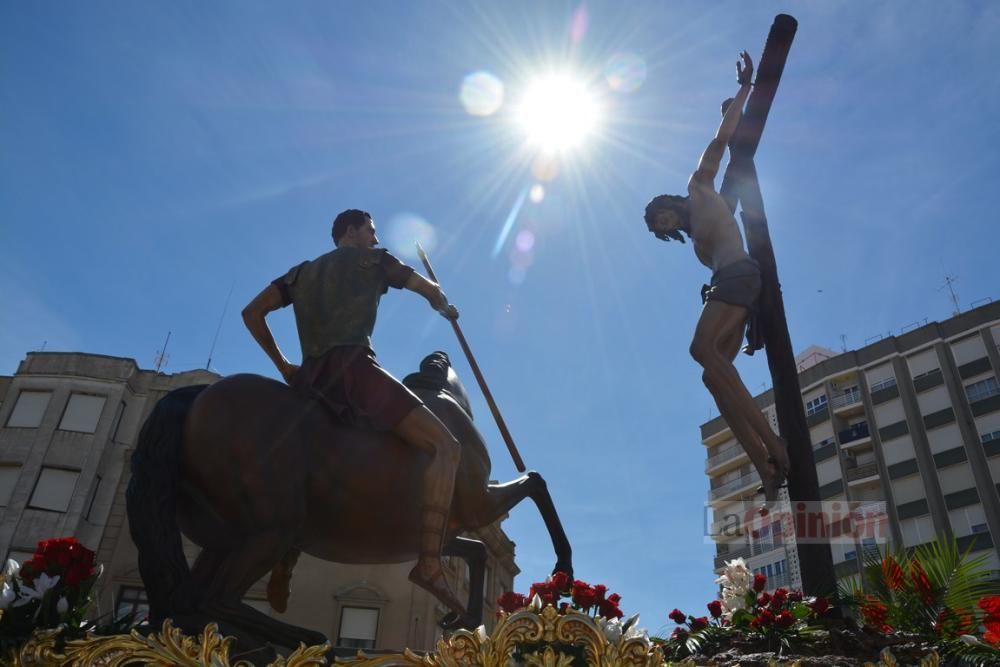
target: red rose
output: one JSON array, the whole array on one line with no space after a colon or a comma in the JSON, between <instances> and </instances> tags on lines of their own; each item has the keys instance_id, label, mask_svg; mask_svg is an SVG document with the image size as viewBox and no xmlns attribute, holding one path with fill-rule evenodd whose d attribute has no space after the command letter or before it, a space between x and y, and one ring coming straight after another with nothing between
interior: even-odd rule
<instances>
[{"instance_id":1,"label":"red rose","mask_svg":"<svg viewBox=\"0 0 1000 667\"><path fill-rule=\"evenodd\" d=\"M710 613L713 618L720 618L722 615L722 606L721 601L717 600L713 600L712 602L708 603L707 607Z\"/></svg>"},{"instance_id":2,"label":"red rose","mask_svg":"<svg viewBox=\"0 0 1000 667\"><path fill-rule=\"evenodd\" d=\"M885 622L888 614L888 609L885 604L872 596L868 596L862 605L861 611L864 622L870 627L880 631L887 631L891 629Z\"/></svg>"},{"instance_id":3,"label":"red rose","mask_svg":"<svg viewBox=\"0 0 1000 667\"><path fill-rule=\"evenodd\" d=\"M690 626L692 631L698 631L703 629L709 626L709 622L708 617L700 617L694 618L691 622Z\"/></svg>"},{"instance_id":4,"label":"red rose","mask_svg":"<svg viewBox=\"0 0 1000 667\"><path fill-rule=\"evenodd\" d=\"M790 591L788 595L788 600L791 602L799 602L803 600L805 595L800 591Z\"/></svg>"},{"instance_id":5,"label":"red rose","mask_svg":"<svg viewBox=\"0 0 1000 667\"><path fill-rule=\"evenodd\" d=\"M1000 644L1000 621L993 617L984 618L983 624L986 629L984 636L984 640L989 643L995 645Z\"/></svg>"},{"instance_id":6,"label":"red rose","mask_svg":"<svg viewBox=\"0 0 1000 667\"><path fill-rule=\"evenodd\" d=\"M607 597L607 601L608 601L616 605L620 604L621 599L621 595L614 593Z\"/></svg>"},{"instance_id":7,"label":"red rose","mask_svg":"<svg viewBox=\"0 0 1000 667\"><path fill-rule=\"evenodd\" d=\"M603 600L607 592L607 586L601 584L597 584L592 586L592 588L596 596L598 601Z\"/></svg>"},{"instance_id":8,"label":"red rose","mask_svg":"<svg viewBox=\"0 0 1000 667\"><path fill-rule=\"evenodd\" d=\"M583 581L577 580L572 584L571 596L574 603L581 608L588 609L596 605L598 601L597 595L593 588Z\"/></svg>"},{"instance_id":9,"label":"red rose","mask_svg":"<svg viewBox=\"0 0 1000 667\"><path fill-rule=\"evenodd\" d=\"M551 589L561 594L565 594L570 588L572 581L568 574L557 570L551 577Z\"/></svg>"},{"instance_id":10,"label":"red rose","mask_svg":"<svg viewBox=\"0 0 1000 667\"><path fill-rule=\"evenodd\" d=\"M757 600L757 605L761 607L765 607L769 605L772 599L771 595L765 592L760 594Z\"/></svg>"},{"instance_id":11,"label":"red rose","mask_svg":"<svg viewBox=\"0 0 1000 667\"><path fill-rule=\"evenodd\" d=\"M674 630L671 636L672 640L680 642L685 642L688 637L688 632L684 628L678 627L674 629Z\"/></svg>"},{"instance_id":12,"label":"red rose","mask_svg":"<svg viewBox=\"0 0 1000 667\"><path fill-rule=\"evenodd\" d=\"M830 603L825 597L816 597L814 601L809 605L814 614L821 615L830 609Z\"/></svg>"},{"instance_id":13,"label":"red rose","mask_svg":"<svg viewBox=\"0 0 1000 667\"><path fill-rule=\"evenodd\" d=\"M783 610L778 616L774 624L779 628L786 629L795 624L796 618L787 610Z\"/></svg>"},{"instance_id":14,"label":"red rose","mask_svg":"<svg viewBox=\"0 0 1000 667\"><path fill-rule=\"evenodd\" d=\"M541 600L543 605L551 605L555 606L561 596L560 592L556 591L550 582L535 582L530 588L528 596L529 600L538 595Z\"/></svg>"},{"instance_id":15,"label":"red rose","mask_svg":"<svg viewBox=\"0 0 1000 667\"><path fill-rule=\"evenodd\" d=\"M787 589L778 587L773 593L772 596L772 600L779 601L780 599L780 603L784 603L787 598L789 593Z\"/></svg>"},{"instance_id":16,"label":"red rose","mask_svg":"<svg viewBox=\"0 0 1000 667\"><path fill-rule=\"evenodd\" d=\"M508 613L512 613L520 609L525 608L528 604L528 600L524 595L514 592L506 592L497 599L497 606L504 611Z\"/></svg>"},{"instance_id":17,"label":"red rose","mask_svg":"<svg viewBox=\"0 0 1000 667\"><path fill-rule=\"evenodd\" d=\"M766 586L766 582L767 578L765 574L755 574L753 582L753 590L756 592L760 592L764 590Z\"/></svg>"},{"instance_id":18,"label":"red rose","mask_svg":"<svg viewBox=\"0 0 1000 667\"><path fill-rule=\"evenodd\" d=\"M768 627L774 623L775 619L773 613L766 609L762 610L754 620L758 620L758 625L762 627Z\"/></svg>"},{"instance_id":19,"label":"red rose","mask_svg":"<svg viewBox=\"0 0 1000 667\"><path fill-rule=\"evenodd\" d=\"M667 616L677 624L684 624L687 618L685 614L676 608Z\"/></svg>"},{"instance_id":20,"label":"red rose","mask_svg":"<svg viewBox=\"0 0 1000 667\"><path fill-rule=\"evenodd\" d=\"M605 600L598 601L598 611L599 615L607 619L618 618L622 618L624 614L620 609L617 603L610 600L609 598Z\"/></svg>"},{"instance_id":21,"label":"red rose","mask_svg":"<svg viewBox=\"0 0 1000 667\"><path fill-rule=\"evenodd\" d=\"M979 600L978 605L987 615L1000 617L1000 595L985 596Z\"/></svg>"}]
</instances>

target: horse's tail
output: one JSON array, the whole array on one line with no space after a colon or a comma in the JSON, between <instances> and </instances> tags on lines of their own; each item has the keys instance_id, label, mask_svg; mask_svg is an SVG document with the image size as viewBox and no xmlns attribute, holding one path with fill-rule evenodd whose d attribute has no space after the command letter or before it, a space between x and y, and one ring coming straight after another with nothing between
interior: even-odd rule
<instances>
[{"instance_id":1,"label":"horse's tail","mask_svg":"<svg viewBox=\"0 0 1000 667\"><path fill-rule=\"evenodd\" d=\"M126 493L128 517L131 535L138 551L138 564L150 605L150 620L155 628L166 618L179 612L188 611L193 605L189 566L183 551L181 536L176 518L182 433L186 417L195 399L208 385L196 385L174 390L159 400L140 431L138 443L131 460L131 478Z\"/></svg>"}]
</instances>

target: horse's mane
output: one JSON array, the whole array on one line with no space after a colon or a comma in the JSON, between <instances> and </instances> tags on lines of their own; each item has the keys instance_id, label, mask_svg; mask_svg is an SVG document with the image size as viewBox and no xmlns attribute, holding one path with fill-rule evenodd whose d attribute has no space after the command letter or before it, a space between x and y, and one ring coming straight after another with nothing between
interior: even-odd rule
<instances>
[{"instance_id":1,"label":"horse's mane","mask_svg":"<svg viewBox=\"0 0 1000 667\"><path fill-rule=\"evenodd\" d=\"M472 419L472 411L468 396L460 380L452 368L448 355L442 351L435 351L423 359L418 372L407 375L403 380L403 384L412 390L421 389L436 391L442 391L450 395Z\"/></svg>"}]
</instances>

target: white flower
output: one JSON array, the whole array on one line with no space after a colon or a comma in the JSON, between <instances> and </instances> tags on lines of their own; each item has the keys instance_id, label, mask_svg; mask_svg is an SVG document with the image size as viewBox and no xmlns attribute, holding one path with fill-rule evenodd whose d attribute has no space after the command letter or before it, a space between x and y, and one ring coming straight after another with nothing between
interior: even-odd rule
<instances>
[{"instance_id":1,"label":"white flower","mask_svg":"<svg viewBox=\"0 0 1000 667\"><path fill-rule=\"evenodd\" d=\"M5 581L0 589L0 610L5 610L15 598L16 596L12 586Z\"/></svg>"},{"instance_id":2,"label":"white flower","mask_svg":"<svg viewBox=\"0 0 1000 667\"><path fill-rule=\"evenodd\" d=\"M618 618L609 619L599 618L598 623L602 630L607 641L612 644L615 644L622 638L623 634L622 624Z\"/></svg>"},{"instance_id":3,"label":"white flower","mask_svg":"<svg viewBox=\"0 0 1000 667\"><path fill-rule=\"evenodd\" d=\"M42 572L36 579L34 587L22 584L20 587L20 599L14 603L15 607L26 605L36 599L41 600L46 591L54 587L60 579L59 575L52 577Z\"/></svg>"},{"instance_id":4,"label":"white flower","mask_svg":"<svg viewBox=\"0 0 1000 667\"><path fill-rule=\"evenodd\" d=\"M61 616L65 614L69 609L69 604L65 596L61 596L57 602L56 608L57 613Z\"/></svg>"},{"instance_id":5,"label":"white flower","mask_svg":"<svg viewBox=\"0 0 1000 667\"><path fill-rule=\"evenodd\" d=\"M1 578L8 579L8 580L18 575L20 570L20 564L13 559L7 559Z\"/></svg>"},{"instance_id":6,"label":"white flower","mask_svg":"<svg viewBox=\"0 0 1000 667\"><path fill-rule=\"evenodd\" d=\"M722 603L726 611L724 615L729 618L735 610L745 608L746 604L745 598L750 589L753 575L742 558L738 558L727 562L723 574L714 581L722 586Z\"/></svg>"},{"instance_id":7,"label":"white flower","mask_svg":"<svg viewBox=\"0 0 1000 667\"><path fill-rule=\"evenodd\" d=\"M649 638L648 631L644 628L640 628L636 625L632 625L625 634L625 640L640 639L647 644L649 643Z\"/></svg>"},{"instance_id":8,"label":"white flower","mask_svg":"<svg viewBox=\"0 0 1000 667\"><path fill-rule=\"evenodd\" d=\"M966 644L977 646L986 646L983 642L973 635L964 634L960 636L960 641Z\"/></svg>"}]
</instances>

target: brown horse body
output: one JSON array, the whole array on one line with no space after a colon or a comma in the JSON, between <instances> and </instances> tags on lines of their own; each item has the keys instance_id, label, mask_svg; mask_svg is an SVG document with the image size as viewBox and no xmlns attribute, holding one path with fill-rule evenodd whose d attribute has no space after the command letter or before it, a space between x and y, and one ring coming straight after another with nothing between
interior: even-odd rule
<instances>
[{"instance_id":1,"label":"brown horse body","mask_svg":"<svg viewBox=\"0 0 1000 667\"><path fill-rule=\"evenodd\" d=\"M248 589L284 558L299 551L337 563L396 563L416 559L420 536L421 474L427 456L389 434L339 425L320 402L302 397L281 383L260 376L243 374L225 378L208 387L179 390L164 398L144 425L133 461L133 476L128 495L129 522L139 551L140 570L149 594L153 624L168 617L191 629L215 620L250 641L269 641L285 645L321 641L321 635L277 621L241 603ZM481 622L485 548L479 541L458 536L491 524L528 496L539 506L557 553L556 569L572 572L571 550L541 476L533 472L507 484L489 484L490 462L484 442L474 426L464 390L443 353L434 353L405 381L463 445L444 553L464 557L469 564L471 588L467 617L451 619L452 624L470 626ZM178 529L203 549L189 570L181 552Z\"/></svg>"}]
</instances>

